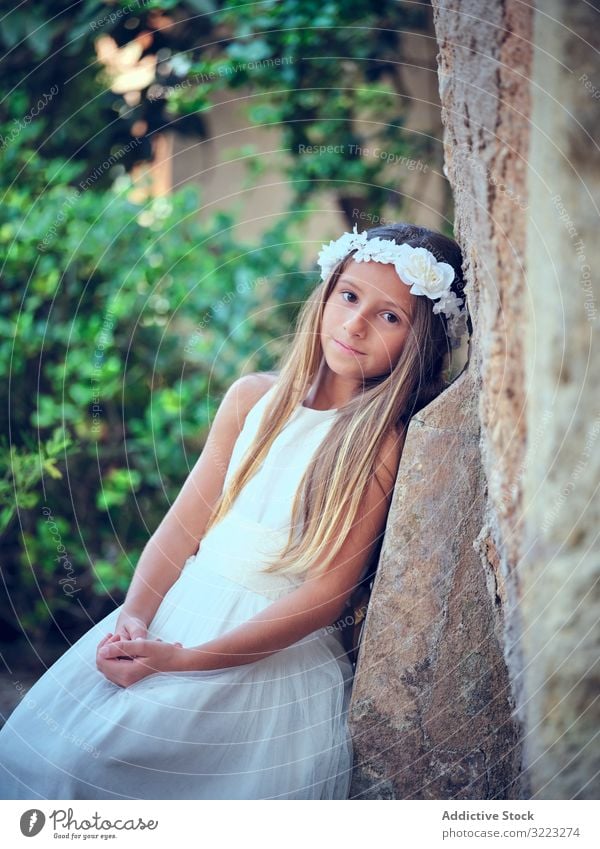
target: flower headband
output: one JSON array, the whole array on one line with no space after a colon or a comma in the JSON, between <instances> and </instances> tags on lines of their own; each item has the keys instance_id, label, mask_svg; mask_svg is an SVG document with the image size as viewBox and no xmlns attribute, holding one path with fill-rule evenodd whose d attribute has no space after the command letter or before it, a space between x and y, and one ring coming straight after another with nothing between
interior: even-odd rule
<instances>
[{"instance_id":1,"label":"flower headband","mask_svg":"<svg viewBox=\"0 0 600 849\"><path fill-rule=\"evenodd\" d=\"M428 249L421 247L414 247L378 237L367 239L367 230L359 234L355 223L352 233L347 232L327 245L323 245L318 257L322 280L325 281L338 263L351 251L357 249L352 259L357 262L375 261L385 264L393 264L402 282L411 287L410 292L415 295L423 295L433 300L439 299L433 306L434 315L441 313L446 317L448 337L452 348L457 348L466 329L467 308L463 306L465 300L459 297L450 289L455 276L454 268L448 263L437 261L435 257Z\"/></svg>"}]
</instances>

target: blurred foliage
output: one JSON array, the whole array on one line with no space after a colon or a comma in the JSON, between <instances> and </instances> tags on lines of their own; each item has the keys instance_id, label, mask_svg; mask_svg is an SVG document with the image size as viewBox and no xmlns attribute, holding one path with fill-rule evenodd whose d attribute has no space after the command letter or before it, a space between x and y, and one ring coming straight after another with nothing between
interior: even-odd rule
<instances>
[{"instance_id":1,"label":"blurred foliage","mask_svg":"<svg viewBox=\"0 0 600 849\"><path fill-rule=\"evenodd\" d=\"M57 428L44 445L37 452L32 445L22 449L13 444L9 446L5 435L0 439L3 476L0 480L0 535L4 533L19 510L31 508L38 504L39 497L34 488L45 474L52 478L63 478L57 464L60 454L73 443L69 438L64 438L62 428Z\"/></svg>"},{"instance_id":2,"label":"blurred foliage","mask_svg":"<svg viewBox=\"0 0 600 849\"><path fill-rule=\"evenodd\" d=\"M197 189L188 187L171 196L138 203L131 200L132 181L122 174L111 190L75 190L62 179L77 167L64 161L29 158L26 180L14 185L10 177L31 154L23 136L9 148L1 173L0 244L3 260L0 285L0 359L8 379L2 385L2 430L11 440L0 447L4 476L0 488L5 582L22 627L40 638L54 619L61 628L71 619L83 626L103 610L109 595L121 600L144 544L172 502L200 452L210 423L225 389L243 372L270 369L300 303L314 283L314 274L302 273L302 211L263 235L260 244L245 245L232 238L233 217L220 212L207 224L199 224ZM49 510L60 529L60 538L71 562L79 595L67 596L60 584L65 565L56 555L56 535L49 534L42 509ZM9 605L1 605L0 625L12 619Z\"/></svg>"},{"instance_id":3,"label":"blurred foliage","mask_svg":"<svg viewBox=\"0 0 600 849\"><path fill-rule=\"evenodd\" d=\"M360 146L379 146L389 156L429 157L432 152L401 131L405 118L400 71L402 29L430 30L430 8L382 0L368 4L283 0L246 4L208 0L146 0L137 7L129 0L83 0L66 5L55 0L20 3L4 16L0 36L3 97L0 101L0 360L4 369L0 455L0 530L3 549L0 639L23 629L34 640L67 628L82 632L122 600L143 547L171 504L202 449L210 422L225 390L240 373L271 369L301 304L318 277L302 270L306 221L316 194L332 191L347 218L352 207L380 215L388 202L397 213L402 178L385 159L359 156ZM206 113L222 89L245 95L250 124L278 126L287 156L287 178L293 191L288 213L252 244L233 237L237 214L220 212L200 224L198 191L190 186L167 197L140 202L128 174L133 164L152 157L152 135L173 125L179 133L208 136ZM142 45L138 58L154 57L154 72L141 89L138 101L113 91L94 51L101 35L110 35L120 47ZM228 156L245 155L250 181L263 169L260 152L248 146ZM344 149L317 156L302 155L300 146L326 144Z\"/></svg>"},{"instance_id":4,"label":"blurred foliage","mask_svg":"<svg viewBox=\"0 0 600 849\"><path fill-rule=\"evenodd\" d=\"M108 10L109 4L92 0L66 4L56 0L25 0L3 15L0 30L0 68L4 96L0 100L0 119L3 141L11 143L15 134L27 133L31 151L49 160L68 152L70 158L90 168L105 159L107 150L122 147L131 141L131 123L127 117L123 99L99 83L99 68L94 45L97 35L91 25L94 19ZM145 138L123 161L128 167L139 158L150 158L151 152L149 138Z\"/></svg>"},{"instance_id":5,"label":"blurred foliage","mask_svg":"<svg viewBox=\"0 0 600 849\"><path fill-rule=\"evenodd\" d=\"M431 159L437 149L428 136L401 132L406 122L406 101L401 76L402 30L431 31L431 10L428 6L380 0L366 4L353 4L338 0L277 0L252 5L225 0L220 11L211 18L227 36L209 50L190 49L176 56L182 69L188 64L187 84L166 93L172 115L179 116L208 105L217 90L242 88L251 93L246 111L251 124L278 127L282 136L282 147L290 153L287 175L294 194L289 208L304 204L311 195L332 190L350 226L355 223L352 208L378 215L387 203L398 208L398 173L390 187L390 163L402 157ZM304 151L314 145L334 148L316 155ZM381 151L377 156L363 154L365 149Z\"/></svg>"},{"instance_id":6,"label":"blurred foliage","mask_svg":"<svg viewBox=\"0 0 600 849\"><path fill-rule=\"evenodd\" d=\"M49 159L68 150L72 159L83 162L91 173L106 157L106 150L122 151L126 169L136 161L152 159L151 137L171 125L181 134L207 138L211 131L205 117L220 90L231 90L233 97L245 96L249 124L277 127L288 158L287 175L293 193L289 209L295 209L323 191L333 192L350 225L352 208L378 215L387 203L397 210L401 201L401 169L392 165L402 157L432 161L441 156L440 146L426 134L405 133L407 100L402 78L403 32L415 31L434 38L431 6L384 0L356 5L339 0L264 0L252 4L231 0L143 0L80 0L66 6L55 0L28 1L5 17L0 39L5 54L1 62L4 88L13 93L0 104L0 122L18 127L37 102L43 105L30 125L35 128L35 150ZM143 68L137 102L110 90L109 76L101 71L93 46L101 36L109 36L119 48L136 45L138 66ZM261 151L248 149L248 168L257 172L262 168ZM311 145L331 145L335 150L316 155L304 152ZM360 153L366 148L380 150L378 155ZM133 135L139 143L128 148Z\"/></svg>"}]
</instances>

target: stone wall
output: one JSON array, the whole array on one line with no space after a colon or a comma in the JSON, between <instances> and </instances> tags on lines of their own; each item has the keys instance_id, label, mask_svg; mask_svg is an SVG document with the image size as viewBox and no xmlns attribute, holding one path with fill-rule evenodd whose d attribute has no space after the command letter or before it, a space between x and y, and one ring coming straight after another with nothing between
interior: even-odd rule
<instances>
[{"instance_id":1,"label":"stone wall","mask_svg":"<svg viewBox=\"0 0 600 849\"><path fill-rule=\"evenodd\" d=\"M468 367L450 389L411 421L361 646L350 716L356 754L353 798L594 798L599 746L594 746L597 642L593 640L598 583L598 451L593 449L600 427L597 393L599 364L591 357L598 294L588 277L598 245L591 232L597 224L598 152L598 96L579 77L588 65L591 78L598 28L592 7L553 0L540 12L515 0L487 3L452 0L434 3L446 171L455 199L455 234L463 249L469 307L474 323Z\"/></svg>"},{"instance_id":2,"label":"stone wall","mask_svg":"<svg viewBox=\"0 0 600 849\"><path fill-rule=\"evenodd\" d=\"M485 483L482 472L476 389L469 369L439 398L411 420L362 639L351 708L351 726L354 734L355 766L351 796L355 798L428 799L516 797L517 789L512 780L520 769L516 729L510 717L510 688L495 626L497 599L492 569L484 570L473 544L481 529L485 507Z\"/></svg>"},{"instance_id":3,"label":"stone wall","mask_svg":"<svg viewBox=\"0 0 600 849\"><path fill-rule=\"evenodd\" d=\"M600 192L600 72L600 11L596 4L550 0L535 17L534 42L541 47L534 55L528 187L530 210L527 232L528 327L527 340L527 428L532 437L521 485L524 511L517 603L522 621L522 669L512 667L511 675L522 675L523 691L518 710L526 732L525 763L534 798L600 798L600 746L598 742L600 677L599 662L600 530L600 363L598 352L600 242L598 235Z\"/></svg>"}]
</instances>

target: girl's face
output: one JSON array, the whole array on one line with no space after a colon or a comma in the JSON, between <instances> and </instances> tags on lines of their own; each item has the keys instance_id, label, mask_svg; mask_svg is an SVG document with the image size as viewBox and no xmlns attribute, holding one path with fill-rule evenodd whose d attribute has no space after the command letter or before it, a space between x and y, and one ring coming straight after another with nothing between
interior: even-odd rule
<instances>
[{"instance_id":1,"label":"girl's face","mask_svg":"<svg viewBox=\"0 0 600 849\"><path fill-rule=\"evenodd\" d=\"M398 360L410 332L413 309L417 296L411 294L409 288L398 276L393 265L370 261L357 263L352 260L341 275L331 292L324 308L321 332L321 342L325 360L331 371L360 385L365 378L382 376L389 373Z\"/></svg>"}]
</instances>

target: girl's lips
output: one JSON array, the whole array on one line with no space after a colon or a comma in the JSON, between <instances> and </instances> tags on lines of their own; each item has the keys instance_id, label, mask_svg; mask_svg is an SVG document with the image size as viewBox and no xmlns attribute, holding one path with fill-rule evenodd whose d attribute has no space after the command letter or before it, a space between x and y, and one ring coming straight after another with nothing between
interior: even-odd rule
<instances>
[{"instance_id":1,"label":"girl's lips","mask_svg":"<svg viewBox=\"0 0 600 849\"><path fill-rule=\"evenodd\" d=\"M338 345L339 348L347 353L357 354L358 355L362 355L364 353L345 345L345 344L334 338L334 342Z\"/></svg>"}]
</instances>

